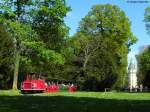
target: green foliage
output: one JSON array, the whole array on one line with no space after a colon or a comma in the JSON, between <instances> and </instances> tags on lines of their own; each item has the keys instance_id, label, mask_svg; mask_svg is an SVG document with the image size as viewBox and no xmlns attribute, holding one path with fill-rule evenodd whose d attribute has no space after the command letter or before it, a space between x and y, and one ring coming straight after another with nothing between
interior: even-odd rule
<instances>
[{"instance_id":1,"label":"green foliage","mask_svg":"<svg viewBox=\"0 0 150 112\"><path fill-rule=\"evenodd\" d=\"M48 48L53 49L59 52L61 51L61 47L63 46L65 41L64 40L68 35L68 28L65 24L64 22L64 18L66 15L69 10L70 12L70 8L66 6L64 0L54 0L56 1L50 0L43 0L45 1L41 1L36 4L37 8L33 9L32 8L31 15L30 15L33 21L29 21L33 24L33 27L37 32L40 36L40 40L41 38L46 44Z\"/></svg>"},{"instance_id":2,"label":"green foliage","mask_svg":"<svg viewBox=\"0 0 150 112\"><path fill-rule=\"evenodd\" d=\"M29 13L29 17L33 18L28 21L31 25L32 23L32 28L36 31L39 36L39 38L45 45L47 49L49 49L50 50L42 53L46 54L53 54L50 60L56 59L54 62L51 61L44 63L44 70L48 75L49 73L49 77L58 78L59 76L61 80L62 75L62 71L63 65L62 65L68 57L66 57L67 54L65 54L67 50L66 49L66 40L68 36L68 34L69 28L65 25L64 21L64 17L65 17L68 11L70 11L70 8L66 6L66 4L64 0L46 0L42 1L39 1L35 4L34 5L32 9ZM61 65L58 64L60 63ZM65 60L64 58L65 57Z\"/></svg>"},{"instance_id":3,"label":"green foliage","mask_svg":"<svg viewBox=\"0 0 150 112\"><path fill-rule=\"evenodd\" d=\"M139 84L143 84L143 86L145 86L150 87L150 81L149 83L150 77L149 73L150 75L150 47L149 47L145 49L143 53L142 53L137 56L138 64L138 79L139 83L138 81Z\"/></svg>"},{"instance_id":4,"label":"green foliage","mask_svg":"<svg viewBox=\"0 0 150 112\"><path fill-rule=\"evenodd\" d=\"M43 42L41 41L37 42L39 41L34 41L30 42L26 41L28 42L24 42L24 45L31 50L33 50L29 52L33 52L32 51L37 53L38 54L38 58L42 60L44 59L44 60L48 62L51 61L55 63L62 64L64 63L64 59L61 54L55 52L55 51L47 49Z\"/></svg>"},{"instance_id":5,"label":"green foliage","mask_svg":"<svg viewBox=\"0 0 150 112\"><path fill-rule=\"evenodd\" d=\"M105 5L97 5L93 6L90 12L81 20L80 25L78 29L78 31L75 35L72 40L76 54L77 57L80 58L82 64L81 71L79 71L83 74L79 76L77 80L78 80L82 79L84 84L84 88L88 90L102 90L105 88L114 88L112 87L118 88L123 87L125 83L125 79L127 63L127 55L130 49L130 46L135 43L137 39L133 35L131 31L129 19L126 16L124 12L120 10L117 6L108 4ZM80 65L75 65L78 66Z\"/></svg>"},{"instance_id":6,"label":"green foliage","mask_svg":"<svg viewBox=\"0 0 150 112\"><path fill-rule=\"evenodd\" d=\"M70 8L66 6L66 4L64 0L46 0L42 1L38 0L2 0L0 6L1 14L0 12L1 21L5 23L7 26L7 31L12 39L13 45L13 56L14 60L12 60L14 70L14 77L15 83L17 82L18 72L23 72L21 73L30 72L44 72L51 73L51 70L55 74L59 75L56 71L57 70L56 66L61 66L64 64L65 60L64 56L61 53L62 49L65 44L65 38L67 38L68 34L68 28L65 24L63 19L66 15L66 14L70 9ZM55 71L49 69L53 67Z\"/></svg>"},{"instance_id":7,"label":"green foliage","mask_svg":"<svg viewBox=\"0 0 150 112\"><path fill-rule=\"evenodd\" d=\"M150 22L149 24L150 18L150 7L148 7L145 9L144 20L146 28L148 34L150 35Z\"/></svg>"},{"instance_id":8,"label":"green foliage","mask_svg":"<svg viewBox=\"0 0 150 112\"><path fill-rule=\"evenodd\" d=\"M1 41L0 48L0 88L9 88L11 86L12 80L11 82L12 77L11 74L12 76L13 67L13 63L14 47L13 40L10 35L7 31L6 25L2 22L0 22L0 43Z\"/></svg>"},{"instance_id":9,"label":"green foliage","mask_svg":"<svg viewBox=\"0 0 150 112\"><path fill-rule=\"evenodd\" d=\"M150 87L150 82L149 84L150 77L149 73L150 75L150 46L148 46L145 50L138 55L137 54L138 68L138 82L139 84L143 84L143 86ZM148 34L150 35L150 7L148 7L145 9L144 20L146 28Z\"/></svg>"}]
</instances>

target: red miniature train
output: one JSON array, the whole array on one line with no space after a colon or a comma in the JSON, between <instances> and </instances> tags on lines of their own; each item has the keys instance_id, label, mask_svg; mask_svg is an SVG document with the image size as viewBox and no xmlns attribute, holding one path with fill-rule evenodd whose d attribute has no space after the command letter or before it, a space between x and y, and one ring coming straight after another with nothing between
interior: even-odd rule
<instances>
[{"instance_id":1,"label":"red miniature train","mask_svg":"<svg viewBox=\"0 0 150 112\"><path fill-rule=\"evenodd\" d=\"M33 76L27 74L25 79L21 84L21 91L22 93L29 92L44 92L46 89L45 81L43 79L39 78L37 78L39 79L35 78L35 75L31 75Z\"/></svg>"},{"instance_id":2,"label":"red miniature train","mask_svg":"<svg viewBox=\"0 0 150 112\"><path fill-rule=\"evenodd\" d=\"M45 92L49 93L47 92L59 92L60 90L60 86L57 82L57 84L53 83L48 85L45 81L45 80L38 76L39 77L35 77L35 74L31 76L30 75L26 75L26 76L25 80L21 83L21 92L24 93L34 93ZM76 91L76 87L72 84L73 85L68 85L66 86L69 92L74 92Z\"/></svg>"}]
</instances>

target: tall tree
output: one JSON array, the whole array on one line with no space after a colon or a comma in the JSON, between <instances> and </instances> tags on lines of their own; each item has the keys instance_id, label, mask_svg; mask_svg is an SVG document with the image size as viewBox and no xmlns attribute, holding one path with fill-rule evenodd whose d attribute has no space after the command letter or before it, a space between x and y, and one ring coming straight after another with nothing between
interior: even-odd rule
<instances>
[{"instance_id":1,"label":"tall tree","mask_svg":"<svg viewBox=\"0 0 150 112\"><path fill-rule=\"evenodd\" d=\"M17 89L18 74L19 70L19 65L21 57L21 53L24 49L23 48L23 42L28 40L29 41L32 39L30 38L35 38L36 36L36 35L33 31L30 26L21 24L22 23L14 22L13 22L9 20L3 20L3 22L7 25L7 29L6 29L10 34L13 39L14 49L14 73L13 84L13 88L14 90Z\"/></svg>"},{"instance_id":2,"label":"tall tree","mask_svg":"<svg viewBox=\"0 0 150 112\"><path fill-rule=\"evenodd\" d=\"M47 48L55 51L59 53L64 54L63 52L66 47L66 38L68 37L68 33L69 29L66 25L64 21L64 17L65 17L68 11L70 11L70 8L66 5L65 0L42 0L44 1L39 1L35 6L37 7L33 9L32 9L30 13L29 13L32 19L31 19L30 23L31 23L34 30L37 31L38 34L40 39L46 44ZM49 62L50 63L45 63L45 71L47 71L50 76L55 77L59 77L61 71L58 69L63 68L63 67L53 63Z\"/></svg>"},{"instance_id":3,"label":"tall tree","mask_svg":"<svg viewBox=\"0 0 150 112\"><path fill-rule=\"evenodd\" d=\"M63 22L63 16L62 14L64 10L63 9L61 10L62 7L60 6L63 5L65 8L65 4L64 1L59 0L53 1L51 0L47 1L47 0L40 2L42 1L36 0L35 1L29 0L25 1L19 0L3 0L0 6L1 13L0 16L4 18L5 18L6 21L2 21L7 24L9 33L10 33L14 40L15 52L14 72L14 78L13 89L17 89L17 81L19 68L22 52L24 52L24 48L32 48L33 52L39 55L38 58L43 59L43 57L46 62L44 64L51 62L62 64L64 61L64 59L61 54L55 52L51 47L47 47L50 43L46 45L45 44L46 42L41 39L44 34L48 33L53 30L46 30L43 34L39 33L40 36L38 36L36 32L30 27L33 27L37 32L41 32L39 28L38 30L34 27L38 27L38 23L37 26L35 24L33 25L33 22L34 18L38 18L38 15L33 15L36 13L48 5L49 9L51 9L51 7L53 4L57 4L59 5L54 5L53 10L52 9L54 15L56 11L54 10L58 9L62 11L62 13L58 13L56 14L57 18L60 18L60 20L58 19L54 21L49 21L50 24L54 24L61 20L62 21L57 23L62 23L55 26L59 26L55 28L57 29L58 27L58 30L62 28L63 29L65 25ZM62 31L60 32L56 32L54 33L58 36L54 36L57 38L61 37L62 38L66 36L64 35L63 35L65 31L60 30ZM48 10L44 10L45 12L49 11L47 14L49 15L51 11L47 9ZM30 14L32 12L34 12L32 17ZM28 23L32 24L32 26L26 24L28 24ZM65 13L64 11L64 15L65 17ZM36 8L36 9L34 10L34 8ZM54 16L52 15L51 15L52 17ZM45 18L47 18L46 15ZM57 41L58 43L60 42L58 41ZM62 3L64 4L60 4L61 3ZM36 10L39 10L37 11L35 11Z\"/></svg>"},{"instance_id":4,"label":"tall tree","mask_svg":"<svg viewBox=\"0 0 150 112\"><path fill-rule=\"evenodd\" d=\"M150 77L150 47L147 47L144 51L137 56L138 66L138 75L137 73L138 78L138 82L139 84L143 84L144 87L148 87L149 89L150 85L150 81L149 83Z\"/></svg>"},{"instance_id":5,"label":"tall tree","mask_svg":"<svg viewBox=\"0 0 150 112\"><path fill-rule=\"evenodd\" d=\"M149 73L150 75L150 46L145 46L145 48L143 47L144 50L139 53L141 54L137 55L138 67L138 75L137 73L138 78L138 82L139 84L143 84L143 86L145 86L150 87L150 81L149 83L150 77ZM144 20L145 24L148 35L150 35L150 7L148 7L145 9Z\"/></svg>"},{"instance_id":6,"label":"tall tree","mask_svg":"<svg viewBox=\"0 0 150 112\"><path fill-rule=\"evenodd\" d=\"M1 41L0 48L0 88L2 89L9 88L11 84L12 80L11 82L11 76L13 69L13 63L12 59L13 61L14 46L13 41L9 33L7 32L6 25L3 25L5 24L0 22L0 43Z\"/></svg>"},{"instance_id":7,"label":"tall tree","mask_svg":"<svg viewBox=\"0 0 150 112\"><path fill-rule=\"evenodd\" d=\"M79 52L78 56L83 58L83 63L84 73L87 73L85 77L88 83L92 81L96 81L100 83L98 84L93 83L93 85L95 85L98 87L91 87L97 89L95 88L114 87L122 87L124 82L125 78L127 63L127 55L129 51L131 45L135 43L137 39L133 35L131 31L129 19L126 16L124 12L120 10L117 6L108 4L104 4L106 5L97 5L93 6L90 12L81 20L80 25L77 32L74 37L77 38L78 43L83 46L81 48L77 48ZM79 41L82 40L83 42ZM85 45L82 44L84 43Z\"/></svg>"},{"instance_id":8,"label":"tall tree","mask_svg":"<svg viewBox=\"0 0 150 112\"><path fill-rule=\"evenodd\" d=\"M28 3L28 1L16 0L2 0L2 4L1 2L0 7L1 12L0 16L5 19L2 19L1 21L7 24L8 27L10 27L9 29L9 33L12 35L14 43L15 48L14 52L15 51L14 55L15 55L14 67L14 71L13 86L12 88L15 89L17 89L18 74L19 70L20 57L21 49L21 43L23 38L26 38L31 35L29 34L32 32L28 32L30 29L26 32L23 30L29 29L26 26L20 23L22 20L25 9L22 8L26 6L24 5Z\"/></svg>"}]
</instances>

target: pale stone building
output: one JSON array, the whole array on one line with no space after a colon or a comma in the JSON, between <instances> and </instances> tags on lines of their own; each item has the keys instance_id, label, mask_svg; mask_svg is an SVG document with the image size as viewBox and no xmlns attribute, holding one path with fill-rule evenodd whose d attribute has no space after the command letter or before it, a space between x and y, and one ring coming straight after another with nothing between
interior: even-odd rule
<instances>
[{"instance_id":1,"label":"pale stone building","mask_svg":"<svg viewBox=\"0 0 150 112\"><path fill-rule=\"evenodd\" d=\"M129 85L130 89L136 88L137 86L137 77L136 72L137 74L137 65L136 61L132 58L129 64L128 69L128 77Z\"/></svg>"}]
</instances>

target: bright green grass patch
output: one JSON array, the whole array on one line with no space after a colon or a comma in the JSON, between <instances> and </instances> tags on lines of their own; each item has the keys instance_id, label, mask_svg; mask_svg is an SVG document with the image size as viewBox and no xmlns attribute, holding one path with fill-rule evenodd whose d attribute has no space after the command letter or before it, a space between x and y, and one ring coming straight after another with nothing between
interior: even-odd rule
<instances>
[{"instance_id":1,"label":"bright green grass patch","mask_svg":"<svg viewBox=\"0 0 150 112\"><path fill-rule=\"evenodd\" d=\"M121 93L115 92L105 92L107 93L101 92L78 92L72 93L64 92L61 92L57 93L50 93L52 94L48 93L46 93L39 95L42 96L64 96L79 97L83 97L96 98L111 99L115 99L122 100L120 99L127 100L150 100L150 93L125 93L121 92L123 93L119 92Z\"/></svg>"},{"instance_id":2,"label":"bright green grass patch","mask_svg":"<svg viewBox=\"0 0 150 112\"><path fill-rule=\"evenodd\" d=\"M0 112L150 112L150 93L123 93L109 92L105 93L101 92L77 92L73 93L63 92L53 93L33 94L26 94L24 95L19 93L21 92L17 91L0 91Z\"/></svg>"},{"instance_id":3,"label":"bright green grass patch","mask_svg":"<svg viewBox=\"0 0 150 112\"><path fill-rule=\"evenodd\" d=\"M21 95L19 89L18 91L16 90L17 91L11 90L0 90L0 96L14 96Z\"/></svg>"}]
</instances>

